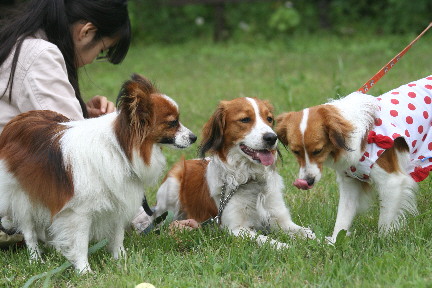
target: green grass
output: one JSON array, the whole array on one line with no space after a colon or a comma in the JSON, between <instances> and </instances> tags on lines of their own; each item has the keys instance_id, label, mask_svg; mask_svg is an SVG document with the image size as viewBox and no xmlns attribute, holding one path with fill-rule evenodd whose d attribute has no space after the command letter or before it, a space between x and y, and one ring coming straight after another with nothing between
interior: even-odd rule
<instances>
[{"instance_id":1,"label":"green grass","mask_svg":"<svg viewBox=\"0 0 432 288\"><path fill-rule=\"evenodd\" d=\"M408 218L408 226L393 236L379 239L377 232L378 206L373 206L368 212L357 217L353 225L353 235L336 247L327 246L322 239L331 234L335 220L338 197L337 188L332 170L325 170L323 180L311 191L299 191L291 185L297 174L297 166L292 156L281 147L284 162L279 164L279 170L285 181L285 199L295 222L312 228L322 242L294 240L276 231L271 237L290 243L291 249L276 251L267 246L260 248L252 241L232 237L223 231L197 230L172 237L163 231L160 235L152 234L143 237L130 232L124 242L128 253L127 259L116 261L103 249L90 256L90 263L95 274L79 276L71 269L52 277L52 287L133 287L140 282L149 282L158 287L432 287L431 245L432 225L431 198L429 192L431 183L429 179L420 184L418 199L420 216ZM275 114L318 104L356 90L412 40L415 35L397 36L360 35L348 38L324 35L294 37L284 42L258 42L216 44L200 41L172 46L152 45L134 45L123 65L115 66L104 63L94 63L81 72L82 89L86 98L98 94L107 96L114 101L121 83L133 72L143 74L155 82L160 91L174 98L180 105L182 122L198 134L220 100L244 96L251 96L269 100L275 106ZM426 34L408 53L370 92L375 95L430 74L432 69L431 51L432 37ZM58 267L66 260L63 256L50 249L45 256L45 263L29 264L26 249L11 249L0 252L0 287L20 287L32 276ZM196 157L196 147L184 151L165 151L169 166L185 154L187 158ZM156 187L146 192L153 205ZM44 282L40 279L33 287L42 287Z\"/></svg>"}]
</instances>

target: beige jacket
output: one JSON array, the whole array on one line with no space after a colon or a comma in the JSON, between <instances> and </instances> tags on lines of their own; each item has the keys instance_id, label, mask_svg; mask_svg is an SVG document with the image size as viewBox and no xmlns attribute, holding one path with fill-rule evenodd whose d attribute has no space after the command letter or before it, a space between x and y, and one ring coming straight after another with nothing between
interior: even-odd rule
<instances>
[{"instance_id":1,"label":"beige jacket","mask_svg":"<svg viewBox=\"0 0 432 288\"><path fill-rule=\"evenodd\" d=\"M12 101L9 103L9 88L0 100L0 133L8 121L18 114L32 110L52 110L63 114L71 119L76 120L83 119L83 113L78 101L75 96L74 90L68 79L66 65L62 54L57 46L45 40L46 36L43 32L39 32L34 38L28 38L24 40L18 60L14 80L12 94ZM9 57L0 67L0 96L6 88L10 73L12 60L14 52Z\"/></svg>"}]
</instances>

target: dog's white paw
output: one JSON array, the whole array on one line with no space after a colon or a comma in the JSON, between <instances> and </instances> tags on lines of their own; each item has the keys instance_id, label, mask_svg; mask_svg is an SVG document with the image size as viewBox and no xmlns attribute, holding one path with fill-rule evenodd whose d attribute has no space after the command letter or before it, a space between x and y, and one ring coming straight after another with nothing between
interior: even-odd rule
<instances>
[{"instance_id":1,"label":"dog's white paw","mask_svg":"<svg viewBox=\"0 0 432 288\"><path fill-rule=\"evenodd\" d=\"M330 236L326 236L325 239L326 244L333 246L334 246L335 242L336 244L336 240L335 238Z\"/></svg>"},{"instance_id":2,"label":"dog's white paw","mask_svg":"<svg viewBox=\"0 0 432 288\"><path fill-rule=\"evenodd\" d=\"M285 249L289 248L290 246L288 244L276 241L277 240L271 240L270 242L271 246L278 250Z\"/></svg>"},{"instance_id":3,"label":"dog's white paw","mask_svg":"<svg viewBox=\"0 0 432 288\"><path fill-rule=\"evenodd\" d=\"M296 226L296 230L292 231L289 233L291 237L295 238L298 237L305 239L309 239L313 240L317 239L315 233L310 229L311 228L298 226L297 228Z\"/></svg>"},{"instance_id":4,"label":"dog's white paw","mask_svg":"<svg viewBox=\"0 0 432 288\"><path fill-rule=\"evenodd\" d=\"M38 248L33 248L35 249L29 249L30 258L29 261L31 264L38 263L44 263L44 260L42 258L42 254Z\"/></svg>"},{"instance_id":5,"label":"dog's white paw","mask_svg":"<svg viewBox=\"0 0 432 288\"><path fill-rule=\"evenodd\" d=\"M82 275L84 274L93 273L92 269L91 269L89 264L87 263L88 264L78 267L76 267L76 271L80 274Z\"/></svg>"},{"instance_id":6,"label":"dog's white paw","mask_svg":"<svg viewBox=\"0 0 432 288\"><path fill-rule=\"evenodd\" d=\"M127 254L125 248L122 246L118 247L120 248L114 250L112 253L114 259L125 258Z\"/></svg>"},{"instance_id":7,"label":"dog's white paw","mask_svg":"<svg viewBox=\"0 0 432 288\"><path fill-rule=\"evenodd\" d=\"M346 241L346 237L349 237L351 234L351 232L344 230L340 230L335 237L335 235L334 235L330 237L330 236L325 237L326 243L333 246L337 243L344 243L342 242Z\"/></svg>"},{"instance_id":8,"label":"dog's white paw","mask_svg":"<svg viewBox=\"0 0 432 288\"><path fill-rule=\"evenodd\" d=\"M316 235L315 234L311 229L307 227L303 227L301 232L302 232L303 237L307 239L315 240L316 239Z\"/></svg>"}]
</instances>

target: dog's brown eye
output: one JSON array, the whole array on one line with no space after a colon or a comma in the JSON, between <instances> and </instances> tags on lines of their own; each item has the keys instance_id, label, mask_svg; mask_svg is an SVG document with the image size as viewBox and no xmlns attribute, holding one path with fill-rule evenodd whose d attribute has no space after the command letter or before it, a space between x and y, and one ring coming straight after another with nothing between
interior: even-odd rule
<instances>
[{"instance_id":1,"label":"dog's brown eye","mask_svg":"<svg viewBox=\"0 0 432 288\"><path fill-rule=\"evenodd\" d=\"M295 155L299 155L300 153L300 152L296 150L292 150L292 151Z\"/></svg>"},{"instance_id":2,"label":"dog's brown eye","mask_svg":"<svg viewBox=\"0 0 432 288\"><path fill-rule=\"evenodd\" d=\"M251 118L247 117L240 119L240 122L245 123L249 123L251 120Z\"/></svg>"},{"instance_id":3,"label":"dog's brown eye","mask_svg":"<svg viewBox=\"0 0 432 288\"><path fill-rule=\"evenodd\" d=\"M317 155L321 153L322 151L322 149L316 149L318 150L314 150L312 153L313 155Z\"/></svg>"},{"instance_id":4,"label":"dog's brown eye","mask_svg":"<svg viewBox=\"0 0 432 288\"><path fill-rule=\"evenodd\" d=\"M274 122L273 121L273 118L271 117L267 117L267 121L270 123Z\"/></svg>"},{"instance_id":5,"label":"dog's brown eye","mask_svg":"<svg viewBox=\"0 0 432 288\"><path fill-rule=\"evenodd\" d=\"M169 121L168 124L169 127L172 128L177 127L179 125L179 121L177 120L172 120L174 121Z\"/></svg>"}]
</instances>

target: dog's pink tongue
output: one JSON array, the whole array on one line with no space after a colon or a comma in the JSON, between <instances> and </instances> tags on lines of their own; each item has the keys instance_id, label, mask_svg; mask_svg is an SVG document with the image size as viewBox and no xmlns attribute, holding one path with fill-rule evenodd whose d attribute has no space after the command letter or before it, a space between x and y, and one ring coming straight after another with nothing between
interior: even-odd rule
<instances>
[{"instance_id":1,"label":"dog's pink tongue","mask_svg":"<svg viewBox=\"0 0 432 288\"><path fill-rule=\"evenodd\" d=\"M272 165L273 164L275 159L273 153L269 151L259 151L258 153L257 151L257 156L262 164L266 166Z\"/></svg>"},{"instance_id":2,"label":"dog's pink tongue","mask_svg":"<svg viewBox=\"0 0 432 288\"><path fill-rule=\"evenodd\" d=\"M306 190L311 189L309 188L313 188L312 187L308 185L307 181L303 179L296 179L293 184L293 185L299 189Z\"/></svg>"}]
</instances>

